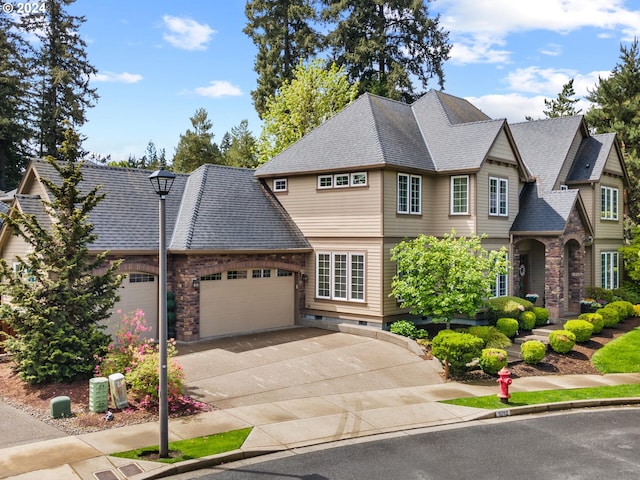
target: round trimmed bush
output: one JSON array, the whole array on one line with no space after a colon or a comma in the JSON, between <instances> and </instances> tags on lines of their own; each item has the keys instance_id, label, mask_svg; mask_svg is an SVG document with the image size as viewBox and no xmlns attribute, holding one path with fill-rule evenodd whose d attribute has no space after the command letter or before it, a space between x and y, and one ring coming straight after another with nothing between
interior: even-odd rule
<instances>
[{"instance_id":1,"label":"round trimmed bush","mask_svg":"<svg viewBox=\"0 0 640 480\"><path fill-rule=\"evenodd\" d=\"M607 304L607 307L614 308L618 310L619 314L619 319L620 321L624 320L629 317L633 316L634 314L633 304L631 302L620 300Z\"/></svg>"},{"instance_id":2,"label":"round trimmed bush","mask_svg":"<svg viewBox=\"0 0 640 480\"><path fill-rule=\"evenodd\" d=\"M549 342L551 347L555 352L560 353L566 353L572 350L576 342L576 336L571 332L567 330L556 330L551 332L549 336Z\"/></svg>"},{"instance_id":3,"label":"round trimmed bush","mask_svg":"<svg viewBox=\"0 0 640 480\"><path fill-rule=\"evenodd\" d=\"M511 346L512 344L511 340L496 327L490 326L472 326L467 329L466 332L478 337L483 340L485 348L505 348Z\"/></svg>"},{"instance_id":4,"label":"round trimmed bush","mask_svg":"<svg viewBox=\"0 0 640 480\"><path fill-rule=\"evenodd\" d=\"M615 328L619 321L619 313L617 309L611 308L607 305L607 306L598 310L598 313L602 316L604 323L604 328Z\"/></svg>"},{"instance_id":5,"label":"round trimmed bush","mask_svg":"<svg viewBox=\"0 0 640 480\"><path fill-rule=\"evenodd\" d=\"M496 324L496 328L505 335L510 338L513 338L518 333L519 327L519 322L512 318L503 317L498 319Z\"/></svg>"},{"instance_id":6,"label":"round trimmed bush","mask_svg":"<svg viewBox=\"0 0 640 480\"><path fill-rule=\"evenodd\" d=\"M536 319L535 326L539 327L547 324L549 319L549 312L546 308L542 307L533 307L532 312L536 315Z\"/></svg>"},{"instance_id":7,"label":"round trimmed bush","mask_svg":"<svg viewBox=\"0 0 640 480\"><path fill-rule=\"evenodd\" d=\"M563 328L575 334L576 342L580 343L588 341L590 339L593 332L593 325L589 322L585 320L576 319L570 320L565 323Z\"/></svg>"},{"instance_id":8,"label":"round trimmed bush","mask_svg":"<svg viewBox=\"0 0 640 480\"><path fill-rule=\"evenodd\" d=\"M597 334L601 332L604 327L604 321L602 317L599 313L596 312L592 313L584 313L579 315L578 319L587 321L593 325L593 330L592 334Z\"/></svg>"},{"instance_id":9,"label":"round trimmed bush","mask_svg":"<svg viewBox=\"0 0 640 480\"><path fill-rule=\"evenodd\" d=\"M523 361L528 364L533 365L541 362L546 354L546 348L545 344L538 340L529 340L521 344L520 350Z\"/></svg>"},{"instance_id":10,"label":"round trimmed bush","mask_svg":"<svg viewBox=\"0 0 640 480\"><path fill-rule=\"evenodd\" d=\"M450 373L455 374L462 373L467 370L467 364L480 356L484 343L482 339L473 335L466 333L462 333L448 330L442 330L433 338L432 345L432 352L435 357L442 362L448 361L450 368Z\"/></svg>"},{"instance_id":11,"label":"round trimmed bush","mask_svg":"<svg viewBox=\"0 0 640 480\"><path fill-rule=\"evenodd\" d=\"M496 348L483 348L479 362L479 364L482 370L486 373L494 375L508 364L507 353L505 350Z\"/></svg>"},{"instance_id":12,"label":"round trimmed bush","mask_svg":"<svg viewBox=\"0 0 640 480\"><path fill-rule=\"evenodd\" d=\"M534 312L530 311L525 311L520 314L519 324L522 330L532 330L535 326L536 320L536 316Z\"/></svg>"}]
</instances>

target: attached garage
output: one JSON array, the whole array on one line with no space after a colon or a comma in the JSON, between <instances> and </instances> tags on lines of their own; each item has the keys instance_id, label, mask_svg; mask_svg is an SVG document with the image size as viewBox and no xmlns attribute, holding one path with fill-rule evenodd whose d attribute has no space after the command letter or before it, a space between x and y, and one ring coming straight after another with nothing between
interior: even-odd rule
<instances>
[{"instance_id":1,"label":"attached garage","mask_svg":"<svg viewBox=\"0 0 640 480\"><path fill-rule=\"evenodd\" d=\"M157 277L153 274L138 272L132 272L127 274L119 290L120 301L115 304L112 317L108 321L106 333L113 335L117 332L120 327L123 315L131 315L139 309L143 311L146 325L152 329L142 336L148 338L157 338L158 332L158 288Z\"/></svg>"},{"instance_id":2,"label":"attached garage","mask_svg":"<svg viewBox=\"0 0 640 480\"><path fill-rule=\"evenodd\" d=\"M233 270L218 273L200 278L200 338L263 330L294 325L295 319L295 293L294 274L288 270L259 268L261 269Z\"/></svg>"}]
</instances>

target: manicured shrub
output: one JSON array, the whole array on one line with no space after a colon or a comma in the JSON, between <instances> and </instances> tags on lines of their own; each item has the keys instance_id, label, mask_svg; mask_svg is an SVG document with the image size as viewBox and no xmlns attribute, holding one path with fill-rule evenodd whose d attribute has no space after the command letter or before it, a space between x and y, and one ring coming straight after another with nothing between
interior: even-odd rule
<instances>
[{"instance_id":1,"label":"manicured shrub","mask_svg":"<svg viewBox=\"0 0 640 480\"><path fill-rule=\"evenodd\" d=\"M549 312L546 308L542 307L533 307L532 311L535 315L536 317L535 326L537 327L542 326L547 324L549 319Z\"/></svg>"},{"instance_id":2,"label":"manicured shrub","mask_svg":"<svg viewBox=\"0 0 640 480\"><path fill-rule=\"evenodd\" d=\"M619 313L619 317L620 321L625 319L634 315L634 310L633 306L630 302L619 300L607 304L607 308L613 308L617 309Z\"/></svg>"},{"instance_id":3,"label":"manicured shrub","mask_svg":"<svg viewBox=\"0 0 640 480\"><path fill-rule=\"evenodd\" d=\"M525 330L532 330L535 326L536 320L536 316L534 312L530 311L525 311L521 313L519 320L520 329Z\"/></svg>"},{"instance_id":4,"label":"manicured shrub","mask_svg":"<svg viewBox=\"0 0 640 480\"><path fill-rule=\"evenodd\" d=\"M456 332L452 330L442 330L433 338L432 345L432 354L438 359L446 365L448 362L450 373L455 374L463 373L467 368L467 364L480 356L484 343L482 339L468 333Z\"/></svg>"},{"instance_id":5,"label":"manicured shrub","mask_svg":"<svg viewBox=\"0 0 640 480\"><path fill-rule=\"evenodd\" d=\"M549 335L549 339L550 345L553 350L558 353L566 353L572 350L576 342L576 338L574 334L567 330L555 330Z\"/></svg>"},{"instance_id":6,"label":"manicured shrub","mask_svg":"<svg viewBox=\"0 0 640 480\"><path fill-rule=\"evenodd\" d=\"M604 323L604 328L615 328L619 321L619 313L618 309L606 307L598 310L598 313L602 316Z\"/></svg>"},{"instance_id":7,"label":"manicured shrub","mask_svg":"<svg viewBox=\"0 0 640 480\"><path fill-rule=\"evenodd\" d=\"M506 336L512 338L516 336L518 332L519 328L519 323L516 319L504 317L498 319L496 324L496 328Z\"/></svg>"},{"instance_id":8,"label":"manicured shrub","mask_svg":"<svg viewBox=\"0 0 640 480\"><path fill-rule=\"evenodd\" d=\"M635 304L633 308L634 308L634 316L639 317L640 317L640 304Z\"/></svg>"},{"instance_id":9,"label":"manicured shrub","mask_svg":"<svg viewBox=\"0 0 640 480\"><path fill-rule=\"evenodd\" d=\"M481 356L479 360L479 365L484 372L494 375L508 364L507 352L505 350L497 348L486 348L481 351Z\"/></svg>"},{"instance_id":10,"label":"manicured shrub","mask_svg":"<svg viewBox=\"0 0 640 480\"><path fill-rule=\"evenodd\" d=\"M401 320L393 323L390 327L390 332L399 335L407 337L414 339L424 339L428 338L428 332L423 329L418 329L413 322L405 320Z\"/></svg>"},{"instance_id":11,"label":"manicured shrub","mask_svg":"<svg viewBox=\"0 0 640 480\"><path fill-rule=\"evenodd\" d=\"M523 361L528 364L533 365L541 362L546 354L546 345L538 340L529 340L521 344L520 350Z\"/></svg>"},{"instance_id":12,"label":"manicured shrub","mask_svg":"<svg viewBox=\"0 0 640 480\"><path fill-rule=\"evenodd\" d=\"M512 343L510 339L497 328L492 326L475 326L467 328L467 332L482 339L486 348L505 348L511 346Z\"/></svg>"},{"instance_id":13,"label":"manicured shrub","mask_svg":"<svg viewBox=\"0 0 640 480\"><path fill-rule=\"evenodd\" d=\"M592 335L600 333L604 327L604 321L602 315L596 312L592 313L584 313L579 315L578 319L587 321L592 324L593 328Z\"/></svg>"},{"instance_id":14,"label":"manicured shrub","mask_svg":"<svg viewBox=\"0 0 640 480\"><path fill-rule=\"evenodd\" d=\"M510 296L505 296L503 297L497 297L486 300L486 303L490 311L494 316L494 318L500 318L505 317L518 319L521 313L526 310L530 310L534 307L532 303L522 298Z\"/></svg>"},{"instance_id":15,"label":"manicured shrub","mask_svg":"<svg viewBox=\"0 0 640 480\"><path fill-rule=\"evenodd\" d=\"M573 333L576 338L576 342L580 343L588 341L590 339L593 332L593 325L589 322L585 320L576 319L574 320L570 320L565 323L563 328Z\"/></svg>"}]
</instances>

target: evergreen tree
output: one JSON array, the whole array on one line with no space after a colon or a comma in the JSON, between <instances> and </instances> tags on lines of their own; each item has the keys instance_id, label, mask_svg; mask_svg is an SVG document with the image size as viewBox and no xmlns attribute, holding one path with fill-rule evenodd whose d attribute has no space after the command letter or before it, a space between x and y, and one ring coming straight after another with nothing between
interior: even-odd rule
<instances>
[{"instance_id":1,"label":"evergreen tree","mask_svg":"<svg viewBox=\"0 0 640 480\"><path fill-rule=\"evenodd\" d=\"M550 100L545 99L544 102L547 109L542 111L547 118L554 118L578 115L583 111L580 109L576 111L575 104L580 100L577 98L572 98L576 95L573 86L574 79L572 79L564 85L563 84L562 90L558 95L556 99Z\"/></svg>"},{"instance_id":2,"label":"evergreen tree","mask_svg":"<svg viewBox=\"0 0 640 480\"><path fill-rule=\"evenodd\" d=\"M217 164L221 163L221 154L218 146L213 141L214 134L210 131L212 127L212 123L208 118L207 111L203 108L199 108L190 119L193 129L187 129L186 133L181 135L176 149L173 161L173 170L176 172L188 173L205 164Z\"/></svg>"},{"instance_id":3,"label":"evergreen tree","mask_svg":"<svg viewBox=\"0 0 640 480\"><path fill-rule=\"evenodd\" d=\"M416 78L424 89L431 78L437 77L440 88L444 85L443 63L448 59L451 46L448 42L448 33L439 26L439 16L430 18L427 6L428 0L322 0L326 7L321 15L329 24L328 42L332 52L332 60L344 68L351 83L360 82L360 90L410 102L416 99L421 92L415 93L412 78Z\"/></svg>"},{"instance_id":4,"label":"evergreen tree","mask_svg":"<svg viewBox=\"0 0 640 480\"><path fill-rule=\"evenodd\" d=\"M29 113L31 109L28 80L29 76L28 58L29 47L17 30L17 26L11 15L0 15L0 190L6 191L16 187L22 177L31 153L29 142L33 134L29 122Z\"/></svg>"},{"instance_id":5,"label":"evergreen tree","mask_svg":"<svg viewBox=\"0 0 640 480\"><path fill-rule=\"evenodd\" d=\"M637 222L640 212L640 49L636 38L629 47L620 46L620 61L613 69L610 78L600 78L594 90L589 92L587 99L594 104L587 112L585 116L588 125L597 133L617 132L623 151L625 163L631 180L628 202L632 221Z\"/></svg>"},{"instance_id":6,"label":"evergreen tree","mask_svg":"<svg viewBox=\"0 0 640 480\"><path fill-rule=\"evenodd\" d=\"M313 58L321 44L321 35L312 28L312 24L317 20L317 13L314 7L314 0L251 0L246 3L245 11L247 18L247 24L243 31L251 38L258 49L254 69L258 76L256 89L251 93L256 110L262 119L267 107L267 99L274 96L285 80L291 80L296 66L302 61Z\"/></svg>"},{"instance_id":7,"label":"evergreen tree","mask_svg":"<svg viewBox=\"0 0 640 480\"><path fill-rule=\"evenodd\" d=\"M257 159L255 153L255 149L256 139L249 130L247 120L242 120L238 126L232 127L231 133L225 133L222 144L222 154L225 165L238 167L253 168L257 167Z\"/></svg>"},{"instance_id":8,"label":"evergreen tree","mask_svg":"<svg viewBox=\"0 0 640 480\"><path fill-rule=\"evenodd\" d=\"M40 156L50 155L56 157L59 146L63 139L64 121L71 121L74 128L84 124L86 120L85 110L93 106L98 97L96 89L89 86L90 78L98 72L87 60L86 45L78 33L85 18L68 14L66 8L76 0L47 0L44 12L35 12L22 16L22 28L39 38L41 44L34 57L35 65L33 75L34 95L37 100L33 121L36 127Z\"/></svg>"},{"instance_id":9,"label":"evergreen tree","mask_svg":"<svg viewBox=\"0 0 640 480\"><path fill-rule=\"evenodd\" d=\"M2 217L10 231L23 239L32 249L23 257L17 257L15 267L0 259L0 294L9 301L0 306L1 317L16 333L4 342L7 351L12 354L20 377L30 383L58 382L91 375L95 363L94 356L104 354L110 339L102 330L100 323L110 317L122 279L116 272L121 262L106 263L106 252L93 256L89 254L89 246L97 237L87 216L104 197L96 185L84 194L80 189L82 178L82 162L77 162L79 154L79 137L71 128L67 128L59 152L59 161L50 156L45 159L57 172L57 178L41 178L52 199L42 199L42 212L28 212L15 208Z\"/></svg>"},{"instance_id":10,"label":"evergreen tree","mask_svg":"<svg viewBox=\"0 0 640 480\"><path fill-rule=\"evenodd\" d=\"M256 149L259 165L264 163L298 140L304 135L338 112L357 97L358 85L350 85L344 71L333 64L327 71L323 61L317 60L307 65L300 64L295 71L293 80L285 82L276 96L269 99L261 134L256 145Z\"/></svg>"}]
</instances>

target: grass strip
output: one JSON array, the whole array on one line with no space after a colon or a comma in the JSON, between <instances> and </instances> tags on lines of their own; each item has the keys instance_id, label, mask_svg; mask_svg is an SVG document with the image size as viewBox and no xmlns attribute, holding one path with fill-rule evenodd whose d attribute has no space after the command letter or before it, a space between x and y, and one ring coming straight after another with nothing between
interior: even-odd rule
<instances>
[{"instance_id":1,"label":"grass strip","mask_svg":"<svg viewBox=\"0 0 640 480\"><path fill-rule=\"evenodd\" d=\"M628 384L630 385L607 386L583 388L558 390L548 390L525 392L512 392L511 397L508 404L502 403L498 397L494 395L475 397L468 397L441 401L440 403L450 404L485 409L502 409L510 407L526 406L540 404L582 400L633 397L640 397L640 384Z\"/></svg>"},{"instance_id":2,"label":"grass strip","mask_svg":"<svg viewBox=\"0 0 640 480\"><path fill-rule=\"evenodd\" d=\"M235 450L241 447L253 428L251 427L243 429L237 430L206 436L172 442L169 443L170 458L158 458L159 446L153 446L122 452L112 454L112 456L136 460L156 461L170 464L217 454Z\"/></svg>"},{"instance_id":3,"label":"grass strip","mask_svg":"<svg viewBox=\"0 0 640 480\"><path fill-rule=\"evenodd\" d=\"M591 361L595 368L602 373L634 373L640 371L640 329L637 328L609 342L593 354Z\"/></svg>"}]
</instances>

